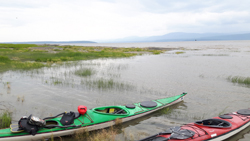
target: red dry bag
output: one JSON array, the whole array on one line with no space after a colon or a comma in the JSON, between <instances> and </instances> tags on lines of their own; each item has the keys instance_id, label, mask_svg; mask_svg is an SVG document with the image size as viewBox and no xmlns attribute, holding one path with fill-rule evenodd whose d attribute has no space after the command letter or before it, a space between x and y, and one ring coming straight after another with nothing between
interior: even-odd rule
<instances>
[{"instance_id":1,"label":"red dry bag","mask_svg":"<svg viewBox=\"0 0 250 141\"><path fill-rule=\"evenodd\" d=\"M79 105L78 108L78 112L82 115L84 115L86 113L87 109L87 107L83 105Z\"/></svg>"}]
</instances>

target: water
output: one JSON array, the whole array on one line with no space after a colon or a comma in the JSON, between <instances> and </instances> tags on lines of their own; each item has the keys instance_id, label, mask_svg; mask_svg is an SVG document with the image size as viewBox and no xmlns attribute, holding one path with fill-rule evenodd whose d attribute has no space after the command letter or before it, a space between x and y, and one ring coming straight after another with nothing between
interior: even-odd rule
<instances>
[{"instance_id":1,"label":"water","mask_svg":"<svg viewBox=\"0 0 250 141\"><path fill-rule=\"evenodd\" d=\"M154 42L136 43L84 43L66 44L59 44L62 45L66 45L85 46L96 46L115 47L140 47L138 48L145 47L153 47L172 48L179 48L198 49L231 49L236 48L234 49L243 48L249 48L250 46L250 40L242 40L240 41L192 41L174 42Z\"/></svg>"},{"instance_id":2,"label":"water","mask_svg":"<svg viewBox=\"0 0 250 141\"><path fill-rule=\"evenodd\" d=\"M32 114L41 117L45 117L55 115L64 111L77 111L77 105L85 105L89 108L100 106L113 105L120 105L171 96L186 92L188 93L184 102L171 107L171 113L166 113L158 112L123 125L124 132L118 135L118 140L132 139L139 139L165 130L171 126L176 126L202 119L214 117L220 114L239 110L250 107L249 91L250 87L246 85L234 84L228 80L228 76L236 76L249 77L250 59L250 41L221 41L213 42L177 42L155 43L115 44L111 46L124 47L149 47L186 48L183 50L177 50L169 51L159 55L145 55L128 58L114 59L100 59L88 61L71 62L59 65L55 65L50 68L45 68L29 71L10 71L0 74L0 109L8 109L13 111L13 120L18 121L21 116ZM249 127L245 131L227 140L231 141L240 139L241 141L250 140ZM86 68L93 70L95 74L89 77L82 77L75 75L75 71L87 69ZM100 80L114 82L113 87L104 87L100 88L94 83ZM179 51L185 52L181 54L175 54ZM98 44L98 46L103 46L103 44Z\"/></svg>"}]
</instances>

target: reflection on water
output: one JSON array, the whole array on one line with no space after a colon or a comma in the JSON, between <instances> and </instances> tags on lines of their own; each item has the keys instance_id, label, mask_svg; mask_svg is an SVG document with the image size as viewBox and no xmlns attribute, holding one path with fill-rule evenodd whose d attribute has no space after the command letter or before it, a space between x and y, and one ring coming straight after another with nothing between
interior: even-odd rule
<instances>
[{"instance_id":1,"label":"reflection on water","mask_svg":"<svg viewBox=\"0 0 250 141\"><path fill-rule=\"evenodd\" d=\"M125 134L119 134L120 140L131 139L139 139L165 130L171 126L176 126L202 119L217 116L222 113L230 112L249 107L249 86L233 83L226 79L230 76L238 76L249 77L250 59L250 49L244 48L216 48L209 47L197 50L177 50L171 51L158 55L146 55L123 59L101 59L86 61L72 62L56 65L50 68L45 68L29 71L10 71L0 74L0 109L8 109L13 111L13 115L14 121L18 121L21 116L32 114L41 117L55 115L64 111L77 111L77 105L85 105L90 108L107 105L120 105L153 99L161 98L176 95L184 92L188 93L184 102L171 107L171 112L166 113L162 112L158 112L146 117L123 124ZM86 76L77 75L76 71L87 69L93 71L93 74ZM239 134L235 140L244 137ZM244 138L250 139L247 133ZM175 53L178 51L183 53ZM246 132L250 131L247 128Z\"/></svg>"}]
</instances>

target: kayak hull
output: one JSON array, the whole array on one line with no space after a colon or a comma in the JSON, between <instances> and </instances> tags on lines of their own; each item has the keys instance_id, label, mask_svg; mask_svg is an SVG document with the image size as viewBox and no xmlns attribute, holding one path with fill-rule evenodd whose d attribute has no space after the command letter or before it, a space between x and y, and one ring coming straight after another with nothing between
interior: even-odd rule
<instances>
[{"instance_id":1,"label":"kayak hull","mask_svg":"<svg viewBox=\"0 0 250 141\"><path fill-rule=\"evenodd\" d=\"M185 97L186 93L184 93L180 95L176 99L172 101L167 103L163 103L164 99L157 100L153 100L160 106L158 106L154 108L145 108L138 105L140 104L134 104L138 106L142 109L147 109L143 111L139 111L135 112L137 114L133 114L129 108L127 111L129 114L130 115L117 116L117 118L114 117L113 120L106 121L98 123L95 123L95 119L98 120L96 115L96 118L95 115L100 113L95 112L97 111L88 112L89 117L92 118L93 122L94 123L85 123L88 124L90 125L82 125L82 127L78 128L69 128L62 130L56 130L58 131L51 129L51 131L49 132L44 132L40 133L38 132L35 136L27 134L20 135L16 136L13 136L1 137L1 129L0 132L0 140L3 141L7 141L16 140L23 141L36 140L49 138L54 137L58 137L75 134L76 133L82 130L89 131L91 131L106 128L112 126L116 124L116 119L119 118L119 123L122 123L139 118L159 110L172 105L180 102L184 100L184 95ZM109 116L105 114L99 114L100 118L103 118L100 116ZM83 121L86 121L86 119L83 119ZM58 118L57 121L59 120ZM159 100L159 104L158 102Z\"/></svg>"},{"instance_id":2,"label":"kayak hull","mask_svg":"<svg viewBox=\"0 0 250 141\"><path fill-rule=\"evenodd\" d=\"M150 141L154 140L158 138L159 140L157 141L169 139L167 140L170 141L204 141L202 140L211 141L220 141L225 140L235 135L243 130L249 126L250 126L250 109L242 109L242 110L247 112L247 114L242 113L238 112L234 112L209 119L200 121L196 121L196 122L183 125L177 128L178 127L171 128L171 130L167 130L167 132L163 132L140 140L141 141ZM187 131L192 134L181 135L181 132ZM216 125L211 122L208 125L207 121L218 121ZM179 129L177 130L173 130L174 128ZM182 139L179 138L184 138Z\"/></svg>"}]
</instances>

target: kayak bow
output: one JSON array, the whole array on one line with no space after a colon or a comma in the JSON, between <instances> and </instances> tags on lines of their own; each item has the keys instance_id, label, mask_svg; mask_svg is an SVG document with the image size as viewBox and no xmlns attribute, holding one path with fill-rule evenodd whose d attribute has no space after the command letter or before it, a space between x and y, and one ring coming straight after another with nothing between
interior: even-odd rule
<instances>
[{"instance_id":1,"label":"kayak bow","mask_svg":"<svg viewBox=\"0 0 250 141\"><path fill-rule=\"evenodd\" d=\"M110 106L98 107L89 110L84 114L75 113L79 115L73 122L69 127L65 127L61 122L62 117L45 118L46 124L44 128L40 128L34 136L22 130L18 129L19 128L17 124L16 125L12 124L10 128L0 130L0 141L15 140L23 141L32 140L37 140L46 138L62 136L74 134L77 131L83 129L89 131L100 129L108 127L115 125L115 120L120 118L121 123L129 121L138 118L156 111L169 106L177 103L183 101L184 97L187 93L184 93L179 95L166 98L149 101L145 101L143 102L125 105L114 106ZM49 127L54 127L52 128L45 128L46 126Z\"/></svg>"}]
</instances>

